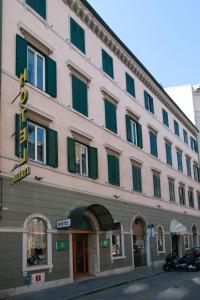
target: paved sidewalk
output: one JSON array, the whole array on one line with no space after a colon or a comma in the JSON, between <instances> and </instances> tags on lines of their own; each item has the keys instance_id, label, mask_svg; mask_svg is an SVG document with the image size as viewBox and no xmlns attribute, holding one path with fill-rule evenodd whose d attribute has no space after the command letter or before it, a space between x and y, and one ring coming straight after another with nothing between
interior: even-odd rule
<instances>
[{"instance_id":1,"label":"paved sidewalk","mask_svg":"<svg viewBox=\"0 0 200 300\"><path fill-rule=\"evenodd\" d=\"M163 273L161 266L155 268L154 273L152 268L144 267L130 272L113 275L101 277L97 277L74 282L74 283L54 288L51 288L39 291L7 298L9 300L66 300L77 299L82 296L86 296L94 293L100 291L115 287L132 282L141 280L150 277L156 276Z\"/></svg>"}]
</instances>

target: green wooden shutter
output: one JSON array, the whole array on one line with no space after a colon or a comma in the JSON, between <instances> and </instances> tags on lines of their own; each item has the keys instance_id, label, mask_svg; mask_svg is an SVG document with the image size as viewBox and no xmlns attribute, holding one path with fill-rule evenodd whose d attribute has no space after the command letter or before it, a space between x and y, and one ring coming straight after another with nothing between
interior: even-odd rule
<instances>
[{"instance_id":1,"label":"green wooden shutter","mask_svg":"<svg viewBox=\"0 0 200 300\"><path fill-rule=\"evenodd\" d=\"M142 192L141 177L141 168L137 166L133 165L132 167L133 179L133 190L135 191Z\"/></svg>"},{"instance_id":2,"label":"green wooden shutter","mask_svg":"<svg viewBox=\"0 0 200 300\"><path fill-rule=\"evenodd\" d=\"M155 197L159 197L160 199L161 195L160 182L160 176L155 174L153 174L154 191L154 195Z\"/></svg>"},{"instance_id":3,"label":"green wooden shutter","mask_svg":"<svg viewBox=\"0 0 200 300\"><path fill-rule=\"evenodd\" d=\"M150 109L149 106L149 96L147 92L145 90L144 92L144 99L145 103L145 107L148 111Z\"/></svg>"},{"instance_id":4,"label":"green wooden shutter","mask_svg":"<svg viewBox=\"0 0 200 300\"><path fill-rule=\"evenodd\" d=\"M22 72L23 74L24 68L27 68L27 41L19 35L17 33L16 38L16 75L19 77Z\"/></svg>"},{"instance_id":5,"label":"green wooden shutter","mask_svg":"<svg viewBox=\"0 0 200 300\"><path fill-rule=\"evenodd\" d=\"M75 156L75 140L69 137L67 137L68 153L68 171L74 173L76 173L76 169Z\"/></svg>"},{"instance_id":6,"label":"green wooden shutter","mask_svg":"<svg viewBox=\"0 0 200 300\"><path fill-rule=\"evenodd\" d=\"M41 16L45 19L46 19L46 0L26 0L26 3L30 6Z\"/></svg>"},{"instance_id":7,"label":"green wooden shutter","mask_svg":"<svg viewBox=\"0 0 200 300\"><path fill-rule=\"evenodd\" d=\"M143 144L142 131L142 127L137 121L136 125L137 129L137 146L141 148L142 149L143 148Z\"/></svg>"},{"instance_id":8,"label":"green wooden shutter","mask_svg":"<svg viewBox=\"0 0 200 300\"><path fill-rule=\"evenodd\" d=\"M73 108L79 112L86 116L88 116L87 90L87 85L82 81L74 75L72 73L72 96Z\"/></svg>"},{"instance_id":9,"label":"green wooden shutter","mask_svg":"<svg viewBox=\"0 0 200 300\"><path fill-rule=\"evenodd\" d=\"M56 66L56 62L49 57L47 55L45 60L46 68L45 70L46 74L46 92L53 97L57 97L57 75Z\"/></svg>"},{"instance_id":10,"label":"green wooden shutter","mask_svg":"<svg viewBox=\"0 0 200 300\"><path fill-rule=\"evenodd\" d=\"M106 128L114 132L115 133L117 133L117 127L116 110L116 106L112 103L106 99L104 100L105 102L105 114Z\"/></svg>"},{"instance_id":11,"label":"green wooden shutter","mask_svg":"<svg viewBox=\"0 0 200 300\"><path fill-rule=\"evenodd\" d=\"M70 18L70 31L71 43L75 45L76 47L84 53L85 53L85 33L83 28L72 18Z\"/></svg>"},{"instance_id":12,"label":"green wooden shutter","mask_svg":"<svg viewBox=\"0 0 200 300\"><path fill-rule=\"evenodd\" d=\"M151 154L157 157L158 157L157 146L157 134L154 133L150 131L149 133L150 135L150 140Z\"/></svg>"},{"instance_id":13,"label":"green wooden shutter","mask_svg":"<svg viewBox=\"0 0 200 300\"><path fill-rule=\"evenodd\" d=\"M149 109L152 114L154 114L154 106L153 99L149 94Z\"/></svg>"},{"instance_id":14,"label":"green wooden shutter","mask_svg":"<svg viewBox=\"0 0 200 300\"><path fill-rule=\"evenodd\" d=\"M49 128L46 128L46 157L47 165L54 167L58 167L58 136L57 131L53 130Z\"/></svg>"},{"instance_id":15,"label":"green wooden shutter","mask_svg":"<svg viewBox=\"0 0 200 300\"><path fill-rule=\"evenodd\" d=\"M92 147L88 147L89 165L89 177L96 179L98 178L98 152L97 148Z\"/></svg>"},{"instance_id":16,"label":"green wooden shutter","mask_svg":"<svg viewBox=\"0 0 200 300\"><path fill-rule=\"evenodd\" d=\"M126 116L126 128L127 140L130 142L132 142L131 133L130 118L127 114Z\"/></svg>"},{"instance_id":17,"label":"green wooden shutter","mask_svg":"<svg viewBox=\"0 0 200 300\"><path fill-rule=\"evenodd\" d=\"M113 60L111 56L103 49L102 50L102 61L103 71L109 75L110 77L114 79L113 63Z\"/></svg>"},{"instance_id":18,"label":"green wooden shutter","mask_svg":"<svg viewBox=\"0 0 200 300\"><path fill-rule=\"evenodd\" d=\"M135 97L135 87L134 80L127 72L126 74L126 89L128 93L134 97Z\"/></svg>"},{"instance_id":19,"label":"green wooden shutter","mask_svg":"<svg viewBox=\"0 0 200 300\"><path fill-rule=\"evenodd\" d=\"M112 155L109 155L108 153L108 180L110 184L117 185L119 186L120 184L119 166L119 160L116 156Z\"/></svg>"},{"instance_id":20,"label":"green wooden shutter","mask_svg":"<svg viewBox=\"0 0 200 300\"><path fill-rule=\"evenodd\" d=\"M163 116L163 124L165 124L168 128L169 126L168 115L167 110L166 112L163 108L162 110Z\"/></svg>"},{"instance_id":21,"label":"green wooden shutter","mask_svg":"<svg viewBox=\"0 0 200 300\"><path fill-rule=\"evenodd\" d=\"M19 133L20 127L20 116L21 115L17 114L15 116L15 154L18 158L20 155L20 131Z\"/></svg>"},{"instance_id":22,"label":"green wooden shutter","mask_svg":"<svg viewBox=\"0 0 200 300\"><path fill-rule=\"evenodd\" d=\"M167 143L165 143L166 153L166 162L170 165L172 165L172 156L171 149L171 145Z\"/></svg>"}]
</instances>

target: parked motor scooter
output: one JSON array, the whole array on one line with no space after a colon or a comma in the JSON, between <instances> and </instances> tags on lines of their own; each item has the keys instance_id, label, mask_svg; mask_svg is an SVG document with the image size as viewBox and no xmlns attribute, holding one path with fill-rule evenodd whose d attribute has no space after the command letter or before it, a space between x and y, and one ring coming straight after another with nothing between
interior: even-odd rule
<instances>
[{"instance_id":1,"label":"parked motor scooter","mask_svg":"<svg viewBox=\"0 0 200 300\"><path fill-rule=\"evenodd\" d=\"M175 270L194 271L200 271L200 257L196 257L196 255L192 252L188 252L182 257L181 258L177 256L178 255L174 252L172 252L166 257L165 261L166 261L164 265L163 264L163 269L165 272L169 272L171 270Z\"/></svg>"}]
</instances>

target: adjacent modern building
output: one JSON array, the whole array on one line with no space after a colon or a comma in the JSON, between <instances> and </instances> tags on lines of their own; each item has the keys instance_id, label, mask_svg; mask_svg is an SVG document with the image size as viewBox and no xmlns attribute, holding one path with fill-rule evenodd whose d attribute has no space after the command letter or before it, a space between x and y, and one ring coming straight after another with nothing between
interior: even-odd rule
<instances>
[{"instance_id":1,"label":"adjacent modern building","mask_svg":"<svg viewBox=\"0 0 200 300\"><path fill-rule=\"evenodd\" d=\"M176 104L150 73L85 0L15 0L11 1L3 0L0 3L0 13L2 25L1 39L0 122L0 295L13 295L48 287L70 283L78 278L91 275L100 276L129 271L139 267L162 263L167 254L173 250L180 255L190 247L199 245L200 231L200 180L197 143L198 129Z\"/></svg>"}]
</instances>

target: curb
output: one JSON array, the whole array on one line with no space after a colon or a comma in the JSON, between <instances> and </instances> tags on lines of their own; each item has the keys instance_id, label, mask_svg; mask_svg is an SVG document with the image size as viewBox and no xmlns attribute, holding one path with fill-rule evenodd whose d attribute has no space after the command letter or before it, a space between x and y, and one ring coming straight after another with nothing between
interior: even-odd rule
<instances>
[{"instance_id":1,"label":"curb","mask_svg":"<svg viewBox=\"0 0 200 300\"><path fill-rule=\"evenodd\" d=\"M157 276L162 274L166 274L162 271L161 272L157 272L157 273L146 276L144 276L132 279L126 280L113 284L105 285L101 287L87 291L74 295L70 296L64 299L67 300L76 299L82 297L93 294L100 292L104 290L106 290L123 285L130 283L135 282L149 278Z\"/></svg>"}]
</instances>

